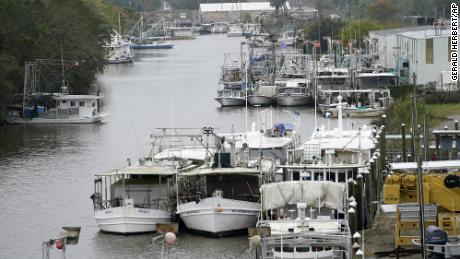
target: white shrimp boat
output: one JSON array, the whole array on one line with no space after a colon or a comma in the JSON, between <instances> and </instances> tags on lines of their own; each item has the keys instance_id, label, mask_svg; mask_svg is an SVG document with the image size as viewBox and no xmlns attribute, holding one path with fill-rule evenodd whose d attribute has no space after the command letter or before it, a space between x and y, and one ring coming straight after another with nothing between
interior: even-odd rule
<instances>
[{"instance_id":1,"label":"white shrimp boat","mask_svg":"<svg viewBox=\"0 0 460 259\"><path fill-rule=\"evenodd\" d=\"M262 202L262 211L268 211L277 212L273 215L276 219L262 219L258 221L255 231L249 231L260 236L258 247L262 258L297 258L301 259L336 258L351 258L351 236L347 221L343 219L336 219L331 211L343 210L346 191L344 185L337 183L321 181L315 182L298 181L265 184L261 186ZM296 205L297 209L288 209L294 205ZM269 236L262 233L270 233Z\"/></svg>"},{"instance_id":2,"label":"white shrimp boat","mask_svg":"<svg viewBox=\"0 0 460 259\"><path fill-rule=\"evenodd\" d=\"M220 168L204 168L181 174L181 177L190 176L201 177L205 178L206 186L202 191L204 198L196 197L197 200L181 202L178 203L176 212L189 230L214 236L219 236L226 235L247 230L247 228L255 226L259 214L260 208L259 198L257 194L259 181L260 170L256 168L247 168L241 167L227 168L224 167Z\"/></svg>"},{"instance_id":3,"label":"white shrimp boat","mask_svg":"<svg viewBox=\"0 0 460 259\"><path fill-rule=\"evenodd\" d=\"M132 63L134 56L134 54L131 48L132 44L130 40L124 39L122 35L120 35L117 31L113 30L114 34L111 35L111 42L103 46L106 52L106 62L110 64Z\"/></svg>"},{"instance_id":4,"label":"white shrimp boat","mask_svg":"<svg viewBox=\"0 0 460 259\"><path fill-rule=\"evenodd\" d=\"M169 201L171 179L176 171L171 167L150 166L131 166L99 175L96 175L94 193L92 196L94 208L94 217L101 231L105 232L121 234L137 234L141 233L154 232L158 223L168 223L172 221L172 207Z\"/></svg>"},{"instance_id":5,"label":"white shrimp boat","mask_svg":"<svg viewBox=\"0 0 460 259\"><path fill-rule=\"evenodd\" d=\"M238 37L243 36L243 28L242 24L229 24L228 26L227 37Z\"/></svg>"},{"instance_id":6,"label":"white shrimp boat","mask_svg":"<svg viewBox=\"0 0 460 259\"><path fill-rule=\"evenodd\" d=\"M320 90L320 102L319 106L320 110L323 114L330 113L331 117L338 117L338 104L342 106L343 113L348 117L377 117L383 114L385 110L390 106L393 100L390 94L390 89L370 89L366 90ZM333 103L334 99L338 101L338 103Z\"/></svg>"},{"instance_id":7,"label":"white shrimp boat","mask_svg":"<svg viewBox=\"0 0 460 259\"><path fill-rule=\"evenodd\" d=\"M32 80L31 77L35 77L37 63L27 63L25 67L25 78L24 89L22 97L22 104L12 106L7 115L7 122L14 124L84 124L100 122L110 114L102 112L100 105L100 101L103 97L99 95L71 95L69 93L63 73L62 74L62 84L60 93L45 93L37 92L36 80Z\"/></svg>"},{"instance_id":8,"label":"white shrimp boat","mask_svg":"<svg viewBox=\"0 0 460 259\"><path fill-rule=\"evenodd\" d=\"M276 99L276 103L281 106L285 106L289 107L294 106L306 106L312 102L312 97L309 91L310 81L306 79L291 79L282 83L276 82L277 86L279 83L280 85L277 90Z\"/></svg>"},{"instance_id":9,"label":"white shrimp boat","mask_svg":"<svg viewBox=\"0 0 460 259\"><path fill-rule=\"evenodd\" d=\"M253 106L257 105L266 106L274 104L275 100L276 88L276 86L272 86L265 83L260 82L258 83L257 83L255 88L251 89L251 94L248 95L247 100L249 105Z\"/></svg>"}]
</instances>

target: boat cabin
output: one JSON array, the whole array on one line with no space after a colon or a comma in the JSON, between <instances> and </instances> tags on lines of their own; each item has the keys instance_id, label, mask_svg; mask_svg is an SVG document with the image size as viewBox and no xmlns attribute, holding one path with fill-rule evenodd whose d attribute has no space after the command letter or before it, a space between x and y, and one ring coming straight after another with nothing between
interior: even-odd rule
<instances>
[{"instance_id":1,"label":"boat cabin","mask_svg":"<svg viewBox=\"0 0 460 259\"><path fill-rule=\"evenodd\" d=\"M51 109L47 111L47 117L55 116L57 118L64 118L72 116L85 117L93 117L99 113L99 101L103 96L87 95L60 95L53 98L56 102L56 110Z\"/></svg>"},{"instance_id":2,"label":"boat cabin","mask_svg":"<svg viewBox=\"0 0 460 259\"><path fill-rule=\"evenodd\" d=\"M355 88L360 89L372 89L386 87L391 86L395 86L397 83L397 76L392 73L358 73L355 77L357 87Z\"/></svg>"}]
</instances>

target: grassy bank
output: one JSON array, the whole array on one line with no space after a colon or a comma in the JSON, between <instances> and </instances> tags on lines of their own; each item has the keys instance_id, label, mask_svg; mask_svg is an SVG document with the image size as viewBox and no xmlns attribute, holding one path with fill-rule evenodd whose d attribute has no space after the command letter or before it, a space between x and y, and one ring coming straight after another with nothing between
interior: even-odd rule
<instances>
[{"instance_id":1,"label":"grassy bank","mask_svg":"<svg viewBox=\"0 0 460 259\"><path fill-rule=\"evenodd\" d=\"M423 126L425 115L428 127L432 129L441 127L451 116L460 115L460 103L427 104L424 100L417 100L417 124ZM404 123L409 127L406 128L411 128L412 122L412 100L407 96L395 100L392 106L386 110L387 120L387 128L390 133L399 133L400 131L401 124ZM381 119L376 119L373 124L380 125Z\"/></svg>"}]
</instances>

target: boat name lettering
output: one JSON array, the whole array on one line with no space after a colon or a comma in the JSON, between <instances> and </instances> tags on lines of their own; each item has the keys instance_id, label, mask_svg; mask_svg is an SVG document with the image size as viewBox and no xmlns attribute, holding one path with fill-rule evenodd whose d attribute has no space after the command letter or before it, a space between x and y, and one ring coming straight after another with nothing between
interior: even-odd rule
<instances>
[{"instance_id":1,"label":"boat name lettering","mask_svg":"<svg viewBox=\"0 0 460 259\"><path fill-rule=\"evenodd\" d=\"M194 210L192 211L188 211L183 214L185 215L192 214L196 214L200 213L200 210Z\"/></svg>"},{"instance_id":2,"label":"boat name lettering","mask_svg":"<svg viewBox=\"0 0 460 259\"><path fill-rule=\"evenodd\" d=\"M149 211L145 209L138 209L138 212L141 213L149 213Z\"/></svg>"},{"instance_id":3,"label":"boat name lettering","mask_svg":"<svg viewBox=\"0 0 460 259\"><path fill-rule=\"evenodd\" d=\"M109 214L113 213L113 210L107 210L103 213L108 214Z\"/></svg>"}]
</instances>

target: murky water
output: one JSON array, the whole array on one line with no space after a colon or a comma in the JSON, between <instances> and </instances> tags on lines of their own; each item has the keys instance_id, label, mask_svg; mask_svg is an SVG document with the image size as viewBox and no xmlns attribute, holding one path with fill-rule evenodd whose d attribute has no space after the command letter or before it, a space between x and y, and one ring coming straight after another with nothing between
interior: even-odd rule
<instances>
[{"instance_id":1,"label":"murky water","mask_svg":"<svg viewBox=\"0 0 460 259\"><path fill-rule=\"evenodd\" d=\"M77 246L68 246L67 258L151 258L151 235L129 236L119 236L100 233L93 217L92 203L89 197L93 191L93 174L126 165L126 159L144 156L149 153L149 134L154 127L194 127L213 126L224 132L233 128L245 130L245 108L221 108L214 100L219 72L225 53L232 52L238 55L240 38L229 38L223 36L205 36L189 41L177 41L174 50L142 51L134 64L108 66L105 73L99 77L99 84L106 98L107 108L111 115L108 123L92 125L11 126L0 132L0 258L41 258L41 241L58 236L61 226L82 226L80 241ZM170 258L250 258L247 236L213 239L181 232L178 237L178 244L169 252ZM274 120L296 122L291 111L297 111L301 113L297 123L304 139L310 134L314 124L313 109L283 108L274 112ZM250 121L257 121L257 109L250 109L249 114ZM327 125L326 121L320 117L319 123Z\"/></svg>"}]
</instances>

